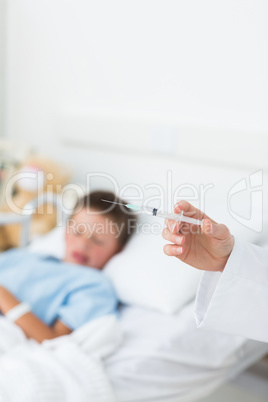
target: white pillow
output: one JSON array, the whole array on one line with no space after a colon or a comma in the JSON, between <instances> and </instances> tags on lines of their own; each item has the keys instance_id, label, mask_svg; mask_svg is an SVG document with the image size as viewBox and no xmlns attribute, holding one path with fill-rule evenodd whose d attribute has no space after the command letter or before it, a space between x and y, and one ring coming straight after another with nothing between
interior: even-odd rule
<instances>
[{"instance_id":1,"label":"white pillow","mask_svg":"<svg viewBox=\"0 0 268 402\"><path fill-rule=\"evenodd\" d=\"M104 271L110 278L121 302L128 304L155 309L165 313L171 314L177 311L186 303L194 297L200 276L200 271L185 265L177 259L171 257L167 257L163 252L163 246L167 242L159 235L141 233L134 236L123 251L111 259L106 266ZM35 239L29 247L29 251L39 253L52 255L58 258L62 258L64 254L64 227L57 227L48 234Z\"/></svg>"},{"instance_id":2,"label":"white pillow","mask_svg":"<svg viewBox=\"0 0 268 402\"><path fill-rule=\"evenodd\" d=\"M59 227L56 227L48 233L44 235L39 236L34 239L28 247L28 251L35 253L39 253L43 255L48 255L56 257L60 259L64 258L65 248L65 229L64 225Z\"/></svg>"},{"instance_id":3,"label":"white pillow","mask_svg":"<svg viewBox=\"0 0 268 402\"><path fill-rule=\"evenodd\" d=\"M163 247L167 242L159 235L146 235L141 233L134 236L123 251L111 259L107 264L105 268L105 272L110 278L114 285L120 300L124 303L139 306L155 309L164 313L171 314L176 312L185 304L189 301L194 298L197 288L201 273L200 271L188 266L175 258L166 256L163 251Z\"/></svg>"}]
</instances>

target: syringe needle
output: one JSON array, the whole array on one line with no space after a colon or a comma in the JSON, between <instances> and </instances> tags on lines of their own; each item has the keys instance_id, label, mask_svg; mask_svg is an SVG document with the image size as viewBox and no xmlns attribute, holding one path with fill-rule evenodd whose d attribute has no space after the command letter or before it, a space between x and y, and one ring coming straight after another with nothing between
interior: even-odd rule
<instances>
[{"instance_id":1,"label":"syringe needle","mask_svg":"<svg viewBox=\"0 0 268 402\"><path fill-rule=\"evenodd\" d=\"M101 201L114 204L125 206L127 206L127 204L120 203L112 201L101 199Z\"/></svg>"},{"instance_id":2,"label":"syringe needle","mask_svg":"<svg viewBox=\"0 0 268 402\"><path fill-rule=\"evenodd\" d=\"M140 209L139 207L131 204L125 204L112 201L102 199L100 200L108 203L110 203L124 206L129 209L136 210L134 211L139 211Z\"/></svg>"}]
</instances>

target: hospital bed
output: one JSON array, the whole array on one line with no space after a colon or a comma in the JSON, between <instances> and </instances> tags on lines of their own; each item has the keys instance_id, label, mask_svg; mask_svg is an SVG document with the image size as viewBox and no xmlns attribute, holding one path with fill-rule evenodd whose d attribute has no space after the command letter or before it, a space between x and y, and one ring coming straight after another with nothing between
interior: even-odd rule
<instances>
[{"instance_id":1,"label":"hospital bed","mask_svg":"<svg viewBox=\"0 0 268 402\"><path fill-rule=\"evenodd\" d=\"M113 267L109 276L115 279L115 286L122 297L119 313L119 325L123 335L122 341L115 351L103 358L104 369L118 402L165 402L196 401L205 398L227 381L232 379L259 360L267 353L268 345L263 343L209 331L203 331L196 329L194 317L194 287L196 290L196 278L188 296L181 300L178 308L171 308L165 301L166 293L154 283L153 270L157 271L157 267L148 267L157 260L163 265L159 236L143 236L141 242L134 240L135 252L137 263L135 274L126 268L126 277L120 272L122 283L118 279L118 274ZM183 197L195 203L191 192L202 184L214 183L212 190L207 192L205 208L208 215L227 224L233 232L246 240L262 243L262 239L266 236L265 227L261 233L242 225L237 214L237 220L230 218L230 212L226 207L226 200L229 190L237 183L257 170L258 165L243 165L242 160L238 160L231 166L225 164L215 167L213 160L209 159L209 151L201 162L196 151L196 160L172 153L171 149L157 150L156 154L134 152L124 143L119 146L113 138L113 146L88 142L83 134L75 136L76 146L69 134L72 127L79 131L77 120L71 124L69 120L64 118L64 124L57 127L59 142L61 150L58 154L60 161L69 161L76 173L76 185L84 185L90 178L90 189L104 188L116 190L112 179L116 178L117 189L121 189L125 186L124 197L132 201L136 194L137 185L141 186L145 197L152 197L152 188L163 188L164 193L168 193L170 187L178 183L187 183ZM53 253L59 257L62 252L62 228L56 228L52 233L32 243L31 250L36 252ZM135 275L140 279L144 279L147 287L139 290L140 303L133 298L133 303L129 294L124 294L122 288L135 280ZM169 267L174 262L167 258L164 263L167 277L171 271ZM156 306L154 300L145 297L151 294L158 295L161 300ZM242 206L239 193L232 206L234 212L237 205ZM246 204L239 208L240 215L244 215ZM163 288L169 286L163 276ZM268 182L265 172L262 181ZM265 207L264 220L268 217ZM121 262L125 264L124 253ZM131 254L131 244L127 252ZM139 253L143 258L138 260ZM264 192L264 200L268 195Z\"/></svg>"},{"instance_id":2,"label":"hospital bed","mask_svg":"<svg viewBox=\"0 0 268 402\"><path fill-rule=\"evenodd\" d=\"M166 314L151 308L145 308L141 306L122 303L119 309L119 324L123 335L123 339L116 351L104 359L105 371L113 388L118 402L143 402L156 401L167 402L196 401L206 397L226 382L235 378L239 374L263 357L268 351L268 345L263 343L245 339L238 336L231 336L212 331L203 331L196 328L194 316L194 303L191 298L178 312L171 314ZM30 250L34 252L49 253L58 256L62 255L64 228L57 228L51 234L37 240L30 246ZM264 380L262 389L267 390L267 384ZM159 239L153 239L157 244Z\"/></svg>"}]
</instances>

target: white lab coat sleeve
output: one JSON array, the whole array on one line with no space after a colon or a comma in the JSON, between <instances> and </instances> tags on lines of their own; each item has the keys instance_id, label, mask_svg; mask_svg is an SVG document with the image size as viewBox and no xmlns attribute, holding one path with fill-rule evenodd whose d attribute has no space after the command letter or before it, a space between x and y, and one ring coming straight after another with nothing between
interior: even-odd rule
<instances>
[{"instance_id":1,"label":"white lab coat sleeve","mask_svg":"<svg viewBox=\"0 0 268 402\"><path fill-rule=\"evenodd\" d=\"M268 342L268 248L263 248L250 244L246 244L235 238L234 247L223 272L204 272L201 278L196 296L195 309L195 316L198 328L211 329L226 333L240 336L265 342Z\"/></svg>"}]
</instances>

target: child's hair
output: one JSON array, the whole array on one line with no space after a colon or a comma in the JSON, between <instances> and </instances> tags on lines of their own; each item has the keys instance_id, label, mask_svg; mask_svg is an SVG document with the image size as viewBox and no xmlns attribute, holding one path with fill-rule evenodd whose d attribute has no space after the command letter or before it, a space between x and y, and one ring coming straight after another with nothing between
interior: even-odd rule
<instances>
[{"instance_id":1,"label":"child's hair","mask_svg":"<svg viewBox=\"0 0 268 402\"><path fill-rule=\"evenodd\" d=\"M79 211L85 208L94 210L102 215L106 215L113 223L117 224L120 230L118 235L117 240L120 246L124 247L132 235L135 231L137 223L137 216L131 212L125 207L121 205L113 204L102 201L102 199L109 201L123 204L127 204L127 202L117 196L112 192L98 190L100 191L94 191L87 194L83 197L79 199L73 211L73 215Z\"/></svg>"}]
</instances>

